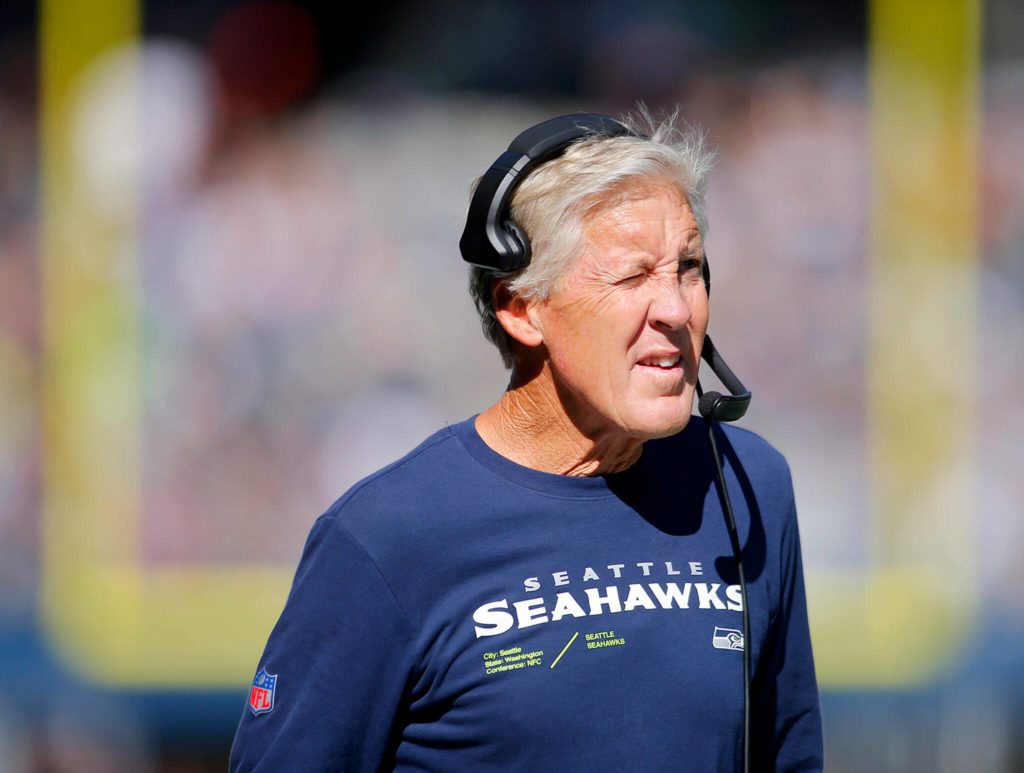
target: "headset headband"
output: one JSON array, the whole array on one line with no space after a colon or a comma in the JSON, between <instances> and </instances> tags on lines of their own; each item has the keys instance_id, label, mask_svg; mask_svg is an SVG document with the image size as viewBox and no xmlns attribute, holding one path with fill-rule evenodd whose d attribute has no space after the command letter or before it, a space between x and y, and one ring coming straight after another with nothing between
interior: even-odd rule
<instances>
[{"instance_id":1,"label":"headset headband","mask_svg":"<svg viewBox=\"0 0 1024 773\"><path fill-rule=\"evenodd\" d=\"M537 166L560 155L574 142L585 137L610 137L635 134L617 120L599 114L579 113L547 120L520 133L482 177L470 202L466 225L459 244L463 260L474 265L503 272L516 271L528 265L531 255L529 239L521 227L507 216L512 196L519 183Z\"/></svg>"}]
</instances>

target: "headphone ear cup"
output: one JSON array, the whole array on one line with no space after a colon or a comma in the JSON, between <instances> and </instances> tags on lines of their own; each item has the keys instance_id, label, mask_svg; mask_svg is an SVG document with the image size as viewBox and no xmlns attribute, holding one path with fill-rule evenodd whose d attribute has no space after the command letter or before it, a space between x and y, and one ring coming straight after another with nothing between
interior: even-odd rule
<instances>
[{"instance_id":1,"label":"headphone ear cup","mask_svg":"<svg viewBox=\"0 0 1024 773\"><path fill-rule=\"evenodd\" d=\"M518 134L508 148L482 176L470 201L465 228L459 242L460 251L465 261L482 268L505 272L520 270L528 264L532 254L529 239L523 230L508 217L508 207L515 188L536 166L558 156L574 141L587 136L638 136L624 125L606 116L584 113L561 116L538 124Z\"/></svg>"},{"instance_id":2,"label":"headphone ear cup","mask_svg":"<svg viewBox=\"0 0 1024 773\"><path fill-rule=\"evenodd\" d=\"M532 257L532 251L529 238L524 229L519 226L515 221L509 219L505 221L503 229L508 237L509 251L507 255L507 267L503 270L510 271L515 271L528 265Z\"/></svg>"}]
</instances>

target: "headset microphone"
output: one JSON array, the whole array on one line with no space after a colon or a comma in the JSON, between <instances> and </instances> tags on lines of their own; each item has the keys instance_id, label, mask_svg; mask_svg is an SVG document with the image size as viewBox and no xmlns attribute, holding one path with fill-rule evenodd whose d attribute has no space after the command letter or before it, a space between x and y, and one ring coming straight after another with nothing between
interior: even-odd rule
<instances>
[{"instance_id":1,"label":"headset microphone","mask_svg":"<svg viewBox=\"0 0 1024 773\"><path fill-rule=\"evenodd\" d=\"M701 356L730 393L725 395L715 391L704 393L698 378L696 385L699 412L705 420L706 430L715 469L715 481L735 562L742 603L743 650L742 655L743 683L743 720L742 773L750 773L751 707L751 680L752 676L750 630L750 617L746 579L738 530L724 472L722 457L715 435L715 422L734 421L744 416L751 400L751 393L736 376L721 357L709 336L705 335ZM708 261L705 255L703 274L706 291L710 295L710 274Z\"/></svg>"},{"instance_id":2,"label":"headset microphone","mask_svg":"<svg viewBox=\"0 0 1024 773\"><path fill-rule=\"evenodd\" d=\"M731 394L727 395L712 391L701 394L698 401L698 411L706 419L731 422L743 417L750 403L751 393L734 374L722 358L713 344L709 336L705 336L702 352L702 357Z\"/></svg>"},{"instance_id":3,"label":"headset microphone","mask_svg":"<svg viewBox=\"0 0 1024 773\"><path fill-rule=\"evenodd\" d=\"M736 376L721 357L709 336L705 335L701 356L730 393L726 395L713 391L704 393L698 378L696 385L698 397L698 411L705 420L706 431L715 467L715 481L735 562L742 603L743 651L742 655L743 681L743 722L742 773L750 773L751 698L750 620L747 587L738 530L730 497L726 483L722 458L715 435L715 422L734 421L744 416L751 400L751 393ZM703 265L705 288L710 295L710 274L706 257Z\"/></svg>"}]
</instances>

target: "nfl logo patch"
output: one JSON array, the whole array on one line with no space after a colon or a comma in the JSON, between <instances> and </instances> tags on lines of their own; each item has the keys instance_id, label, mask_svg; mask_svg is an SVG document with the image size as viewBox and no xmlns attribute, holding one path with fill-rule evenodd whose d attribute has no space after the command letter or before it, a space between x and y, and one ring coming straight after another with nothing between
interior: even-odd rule
<instances>
[{"instance_id":1,"label":"nfl logo patch","mask_svg":"<svg viewBox=\"0 0 1024 773\"><path fill-rule=\"evenodd\" d=\"M274 698L277 675L268 674L262 667L255 677L252 685L248 702L249 709L256 715L270 712L274 706Z\"/></svg>"}]
</instances>

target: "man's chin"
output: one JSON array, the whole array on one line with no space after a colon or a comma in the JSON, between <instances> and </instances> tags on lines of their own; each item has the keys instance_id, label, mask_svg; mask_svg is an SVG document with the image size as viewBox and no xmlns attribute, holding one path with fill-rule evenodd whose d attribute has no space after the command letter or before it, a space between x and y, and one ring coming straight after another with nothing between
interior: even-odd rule
<instances>
[{"instance_id":1,"label":"man's chin","mask_svg":"<svg viewBox=\"0 0 1024 773\"><path fill-rule=\"evenodd\" d=\"M644 440L648 440L666 437L677 434L687 426L691 417L691 410L681 410L672 412L666 415L652 416L647 418L637 429L636 435Z\"/></svg>"}]
</instances>

